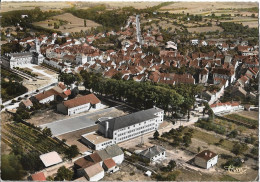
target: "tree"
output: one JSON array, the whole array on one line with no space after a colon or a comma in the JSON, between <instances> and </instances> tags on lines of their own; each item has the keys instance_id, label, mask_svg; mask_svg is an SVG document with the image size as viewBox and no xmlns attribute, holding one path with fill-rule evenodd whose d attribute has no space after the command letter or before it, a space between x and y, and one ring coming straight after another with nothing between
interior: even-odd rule
<instances>
[{"instance_id":1,"label":"tree","mask_svg":"<svg viewBox=\"0 0 260 182\"><path fill-rule=\"evenodd\" d=\"M202 150L201 149L199 146L197 149L198 153Z\"/></svg>"},{"instance_id":2,"label":"tree","mask_svg":"<svg viewBox=\"0 0 260 182\"><path fill-rule=\"evenodd\" d=\"M51 138L52 134L51 129L46 127L42 130L43 135L46 136L50 136Z\"/></svg>"},{"instance_id":3,"label":"tree","mask_svg":"<svg viewBox=\"0 0 260 182\"><path fill-rule=\"evenodd\" d=\"M259 150L259 148L257 147L255 147L251 149L250 153L254 155L258 156Z\"/></svg>"},{"instance_id":4,"label":"tree","mask_svg":"<svg viewBox=\"0 0 260 182\"><path fill-rule=\"evenodd\" d=\"M79 154L79 150L77 146L75 145L71 145L65 152L66 156L68 159L72 159L72 158L77 156Z\"/></svg>"},{"instance_id":5,"label":"tree","mask_svg":"<svg viewBox=\"0 0 260 182\"><path fill-rule=\"evenodd\" d=\"M170 161L167 166L168 170L171 171L176 167L176 162L174 160L170 160Z\"/></svg>"},{"instance_id":6,"label":"tree","mask_svg":"<svg viewBox=\"0 0 260 182\"><path fill-rule=\"evenodd\" d=\"M70 181L72 179L73 175L73 170L72 172L69 168L68 170L65 166L63 166L58 169L56 177L53 179L56 181L65 181L63 180Z\"/></svg>"},{"instance_id":7,"label":"tree","mask_svg":"<svg viewBox=\"0 0 260 182\"><path fill-rule=\"evenodd\" d=\"M61 73L59 76L59 81L65 82L63 83L66 85L70 85L76 81L77 77L70 73Z\"/></svg>"},{"instance_id":8,"label":"tree","mask_svg":"<svg viewBox=\"0 0 260 182\"><path fill-rule=\"evenodd\" d=\"M117 72L116 74L112 76L112 79L121 80L123 75L122 74L121 72Z\"/></svg>"},{"instance_id":9,"label":"tree","mask_svg":"<svg viewBox=\"0 0 260 182\"><path fill-rule=\"evenodd\" d=\"M236 142L233 147L232 152L236 155L240 155L244 153L248 148L247 144L242 143L244 144L238 144L240 143Z\"/></svg>"},{"instance_id":10,"label":"tree","mask_svg":"<svg viewBox=\"0 0 260 182\"><path fill-rule=\"evenodd\" d=\"M1 167L2 165L1 172L1 179L4 180L21 180L26 174L26 173L23 169L18 157L15 155L11 154L9 155L1 155Z\"/></svg>"},{"instance_id":11,"label":"tree","mask_svg":"<svg viewBox=\"0 0 260 182\"><path fill-rule=\"evenodd\" d=\"M158 140L159 136L160 136L158 131L156 130L153 135L154 139Z\"/></svg>"},{"instance_id":12,"label":"tree","mask_svg":"<svg viewBox=\"0 0 260 182\"><path fill-rule=\"evenodd\" d=\"M232 130L228 136L231 138L235 138L238 134L237 130Z\"/></svg>"},{"instance_id":13,"label":"tree","mask_svg":"<svg viewBox=\"0 0 260 182\"><path fill-rule=\"evenodd\" d=\"M55 21L54 24L54 29L59 29L59 27Z\"/></svg>"}]
</instances>

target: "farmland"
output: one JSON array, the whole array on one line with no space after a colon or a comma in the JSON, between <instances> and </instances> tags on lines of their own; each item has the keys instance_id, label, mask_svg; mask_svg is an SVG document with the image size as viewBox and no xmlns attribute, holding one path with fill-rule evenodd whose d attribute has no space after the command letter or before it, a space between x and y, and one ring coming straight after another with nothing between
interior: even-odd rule
<instances>
[{"instance_id":1,"label":"farmland","mask_svg":"<svg viewBox=\"0 0 260 182\"><path fill-rule=\"evenodd\" d=\"M19 149L26 153L30 153L32 151L36 151L40 153L44 153L49 152L54 150L60 153L64 152L65 148L62 143L60 143L56 141L49 137L44 136L39 130L32 128L21 123L8 123L3 126L2 127L2 141L11 147L18 146L19 146Z\"/></svg>"},{"instance_id":2,"label":"farmland","mask_svg":"<svg viewBox=\"0 0 260 182\"><path fill-rule=\"evenodd\" d=\"M199 2L177 2L170 5L166 6L160 8L160 11L168 11L171 13L182 13L199 14L207 14L207 13L211 14L212 12L216 12L220 11L221 13L221 9L229 9L227 8L238 9L245 8L258 7L258 5L257 3L247 2L249 3L243 2Z\"/></svg>"},{"instance_id":3,"label":"farmland","mask_svg":"<svg viewBox=\"0 0 260 182\"><path fill-rule=\"evenodd\" d=\"M60 27L56 30L63 32L63 33L67 32L71 33L72 32L80 32L81 30L85 31L90 29L93 28L100 26L100 24L94 23L96 22L90 20L86 20L86 28L84 25L84 19L79 18L69 13L65 13L60 15L54 16L47 20L38 22L35 22L34 25L43 27L44 28L54 29L54 24L56 24Z\"/></svg>"}]
</instances>

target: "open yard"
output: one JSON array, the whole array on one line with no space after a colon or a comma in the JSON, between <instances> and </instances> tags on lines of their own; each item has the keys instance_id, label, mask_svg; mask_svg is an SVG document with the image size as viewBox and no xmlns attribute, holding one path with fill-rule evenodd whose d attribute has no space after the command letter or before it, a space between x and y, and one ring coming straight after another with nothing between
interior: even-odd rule
<instances>
[{"instance_id":1,"label":"open yard","mask_svg":"<svg viewBox=\"0 0 260 182\"><path fill-rule=\"evenodd\" d=\"M97 127L99 126L95 125L94 126L86 128L72 132L61 135L56 138L59 138L60 140L65 139L67 144L70 145L77 145L77 148L78 146L80 152L83 153L89 150L92 150L90 149L80 141L81 135L95 131L99 128Z\"/></svg>"},{"instance_id":2,"label":"open yard","mask_svg":"<svg viewBox=\"0 0 260 182\"><path fill-rule=\"evenodd\" d=\"M54 29L54 23L55 23L60 26L59 27L59 28L55 30L58 30L64 33L67 32L71 33L72 32L80 32L81 30L85 31L91 29L92 27L94 28L98 26L100 26L100 24L94 23L96 22L90 20L86 20L86 28L84 25L84 19L79 18L69 13L65 13L60 15L54 16L47 20L39 22L34 23L34 25L40 26L45 28Z\"/></svg>"},{"instance_id":3,"label":"open yard","mask_svg":"<svg viewBox=\"0 0 260 182\"><path fill-rule=\"evenodd\" d=\"M150 181L153 180L149 177L144 175L144 171L138 169L134 166L125 162L124 162L119 166L120 170L115 173L110 174L106 174L102 181L137 181Z\"/></svg>"}]
</instances>

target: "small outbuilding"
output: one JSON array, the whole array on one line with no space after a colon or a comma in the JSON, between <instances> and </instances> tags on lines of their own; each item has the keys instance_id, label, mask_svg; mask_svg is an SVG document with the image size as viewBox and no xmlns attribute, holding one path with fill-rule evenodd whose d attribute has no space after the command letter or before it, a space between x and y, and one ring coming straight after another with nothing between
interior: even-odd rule
<instances>
[{"instance_id":1,"label":"small outbuilding","mask_svg":"<svg viewBox=\"0 0 260 182\"><path fill-rule=\"evenodd\" d=\"M53 151L45 154L40 155L40 158L43 163L46 166L44 167L49 167L62 162L62 160L60 156L59 156L57 152Z\"/></svg>"},{"instance_id":2,"label":"small outbuilding","mask_svg":"<svg viewBox=\"0 0 260 182\"><path fill-rule=\"evenodd\" d=\"M203 168L208 169L213 166L217 164L218 159L218 155L215 153L209 150L205 150L201 152L195 156L195 164Z\"/></svg>"}]
</instances>

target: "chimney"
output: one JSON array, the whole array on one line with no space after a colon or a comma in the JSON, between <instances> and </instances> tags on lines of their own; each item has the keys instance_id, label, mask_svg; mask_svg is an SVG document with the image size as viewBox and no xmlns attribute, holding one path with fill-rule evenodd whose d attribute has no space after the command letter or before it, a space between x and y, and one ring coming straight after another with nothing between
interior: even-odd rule
<instances>
[{"instance_id":1,"label":"chimney","mask_svg":"<svg viewBox=\"0 0 260 182\"><path fill-rule=\"evenodd\" d=\"M108 133L109 123L108 120L105 124L105 137L107 138L108 137Z\"/></svg>"}]
</instances>

